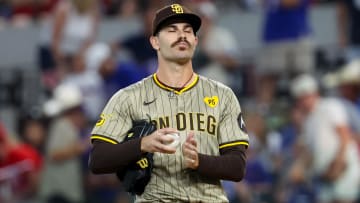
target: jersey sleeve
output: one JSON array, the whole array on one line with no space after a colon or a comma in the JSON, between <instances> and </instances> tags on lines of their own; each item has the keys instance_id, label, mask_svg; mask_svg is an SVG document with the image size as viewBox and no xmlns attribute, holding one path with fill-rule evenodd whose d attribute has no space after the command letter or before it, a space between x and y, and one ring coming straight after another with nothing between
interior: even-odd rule
<instances>
[{"instance_id":1,"label":"jersey sleeve","mask_svg":"<svg viewBox=\"0 0 360 203\"><path fill-rule=\"evenodd\" d=\"M91 133L91 142L95 139L99 139L111 143L116 144L120 142L125 138L126 132L130 129L132 124L132 120L130 116L130 104L128 101L128 97L125 91L121 90L113 96L106 105L100 116L99 120L96 123Z\"/></svg>"},{"instance_id":2,"label":"jersey sleeve","mask_svg":"<svg viewBox=\"0 0 360 203\"><path fill-rule=\"evenodd\" d=\"M225 95L225 99L224 108L219 125L219 132L218 136L219 148L221 149L234 146L241 145L248 147L249 143L249 140L245 125L244 119L241 110L240 105L234 93L229 88Z\"/></svg>"}]
</instances>

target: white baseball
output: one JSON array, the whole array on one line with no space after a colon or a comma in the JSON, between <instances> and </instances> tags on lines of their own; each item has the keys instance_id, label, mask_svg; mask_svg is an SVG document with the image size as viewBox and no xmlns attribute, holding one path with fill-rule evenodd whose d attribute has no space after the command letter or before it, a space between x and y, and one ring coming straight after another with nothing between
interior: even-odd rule
<instances>
[{"instance_id":1,"label":"white baseball","mask_svg":"<svg viewBox=\"0 0 360 203\"><path fill-rule=\"evenodd\" d=\"M177 147L180 143L180 138L179 133L168 133L170 134L165 134L165 136L169 136L169 137L173 138L173 141L169 143L166 143L166 145L171 147L173 148L177 148Z\"/></svg>"}]
</instances>

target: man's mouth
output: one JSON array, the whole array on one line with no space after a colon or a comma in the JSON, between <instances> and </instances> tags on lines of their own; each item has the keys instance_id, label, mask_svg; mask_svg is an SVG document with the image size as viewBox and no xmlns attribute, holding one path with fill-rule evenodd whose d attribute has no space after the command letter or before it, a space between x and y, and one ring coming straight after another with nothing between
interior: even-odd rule
<instances>
[{"instance_id":1,"label":"man's mouth","mask_svg":"<svg viewBox=\"0 0 360 203\"><path fill-rule=\"evenodd\" d=\"M188 42L184 41L181 41L174 43L175 44L171 47L178 46L184 48L190 47L190 44Z\"/></svg>"},{"instance_id":2,"label":"man's mouth","mask_svg":"<svg viewBox=\"0 0 360 203\"><path fill-rule=\"evenodd\" d=\"M181 49L183 47L186 48L188 47L188 44L185 42L181 42L177 44Z\"/></svg>"}]
</instances>

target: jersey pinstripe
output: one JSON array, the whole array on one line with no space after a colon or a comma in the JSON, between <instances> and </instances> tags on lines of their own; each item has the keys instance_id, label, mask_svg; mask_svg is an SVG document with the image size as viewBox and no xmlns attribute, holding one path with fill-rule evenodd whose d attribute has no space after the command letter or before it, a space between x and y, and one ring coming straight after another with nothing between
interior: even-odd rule
<instances>
[{"instance_id":1,"label":"jersey pinstripe","mask_svg":"<svg viewBox=\"0 0 360 203\"><path fill-rule=\"evenodd\" d=\"M239 145L248 145L248 136L245 130L239 103L231 89L220 83L201 76L196 75L195 80L179 92L167 87L157 80L156 73L143 80L119 91L112 97L104 109L92 132L91 139L100 139L115 144L121 142L125 137L127 131L131 128L132 120L143 119L150 117L156 123L158 128L171 127L180 130L181 144L185 141L188 131L194 131L198 146L199 153L210 155L219 155L219 149ZM154 153L154 166L152 177L143 194L136 198L136 202L174 202L179 201L190 202L228 202L219 180L203 177L192 171L185 169L182 155L180 146L174 154Z\"/></svg>"}]
</instances>

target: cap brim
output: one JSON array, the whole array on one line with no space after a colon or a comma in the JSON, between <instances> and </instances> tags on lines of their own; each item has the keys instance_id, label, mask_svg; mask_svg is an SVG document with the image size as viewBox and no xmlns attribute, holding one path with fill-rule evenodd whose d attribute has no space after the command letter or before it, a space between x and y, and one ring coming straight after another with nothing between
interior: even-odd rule
<instances>
[{"instance_id":1,"label":"cap brim","mask_svg":"<svg viewBox=\"0 0 360 203\"><path fill-rule=\"evenodd\" d=\"M201 18L198 16L194 14L188 13L183 13L181 14L176 14L165 18L160 20L160 22L153 32L153 36L154 36L163 28L171 24L176 23L184 22L189 23L192 27L195 34L199 29L201 25Z\"/></svg>"},{"instance_id":2,"label":"cap brim","mask_svg":"<svg viewBox=\"0 0 360 203\"><path fill-rule=\"evenodd\" d=\"M48 101L44 104L43 109L45 115L49 117L52 117L57 115L61 113L62 108L61 104L56 100L54 99L52 99Z\"/></svg>"}]
</instances>

